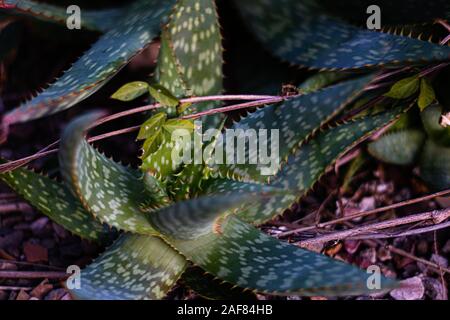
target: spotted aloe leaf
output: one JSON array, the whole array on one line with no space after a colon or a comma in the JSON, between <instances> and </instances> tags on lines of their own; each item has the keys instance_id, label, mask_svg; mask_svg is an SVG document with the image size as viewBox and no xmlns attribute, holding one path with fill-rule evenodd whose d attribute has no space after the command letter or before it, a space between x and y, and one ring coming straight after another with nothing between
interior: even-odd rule
<instances>
[{"instance_id":1,"label":"spotted aloe leaf","mask_svg":"<svg viewBox=\"0 0 450 320\"><path fill-rule=\"evenodd\" d=\"M161 42L157 65L154 78L160 85L166 88L176 97L180 98L187 95L187 87L182 79L179 74L176 60L170 44L169 33L168 28L163 28L161 36ZM170 115L176 115L176 108L172 107L166 107L165 112Z\"/></svg>"},{"instance_id":2,"label":"spotted aloe leaf","mask_svg":"<svg viewBox=\"0 0 450 320\"><path fill-rule=\"evenodd\" d=\"M140 210L140 205L152 199L152 194L148 192L141 172L121 165L101 154L86 142L84 135L84 131L100 114L92 113L78 118L66 127L61 139L59 158L61 173L67 185L81 201L86 209L95 215L98 219L122 230L143 234L155 234L144 213Z\"/></svg>"},{"instance_id":3,"label":"spotted aloe leaf","mask_svg":"<svg viewBox=\"0 0 450 320\"><path fill-rule=\"evenodd\" d=\"M336 16L328 15L318 1L310 0L302 1L286 0L280 1L251 0L234 2L255 34L264 45L280 58L291 63L321 69L355 69L397 63L418 62L449 59L450 54L450 48L412 38L382 33L356 27L347 23Z\"/></svg>"},{"instance_id":4,"label":"spotted aloe leaf","mask_svg":"<svg viewBox=\"0 0 450 320\"><path fill-rule=\"evenodd\" d=\"M175 284L187 266L186 259L160 239L155 237L124 234L104 253L91 264L81 271L82 284L79 289L71 289L72 296L79 299L102 300L125 300L160 299L165 297L167 293Z\"/></svg>"},{"instance_id":5,"label":"spotted aloe leaf","mask_svg":"<svg viewBox=\"0 0 450 320\"><path fill-rule=\"evenodd\" d=\"M330 13L341 16L359 25L365 24L368 18L367 9L369 6L375 4L379 6L381 10L382 25L404 24L424 22L430 22L437 18L450 18L450 4L445 0L436 0L431 3L426 0L393 1L389 0L379 0L375 1L369 0L345 0L341 1L327 0L317 0Z\"/></svg>"},{"instance_id":6,"label":"spotted aloe leaf","mask_svg":"<svg viewBox=\"0 0 450 320\"><path fill-rule=\"evenodd\" d=\"M218 93L222 91L222 51L220 29L214 0L181 0L176 6L175 11L170 20L169 25L170 40L173 47L173 52L178 64L179 71L186 84L187 88L191 89L194 95L207 95L213 93Z\"/></svg>"},{"instance_id":7,"label":"spotted aloe leaf","mask_svg":"<svg viewBox=\"0 0 450 320\"><path fill-rule=\"evenodd\" d=\"M281 189L297 190L297 195L287 194L261 200L253 206L237 213L239 218L249 223L257 225L267 222L282 213L298 200L304 194L309 191L330 166L341 156L366 136L395 120L410 106L404 105L380 114L359 119L319 133L312 139L300 147L294 154L290 156L286 164L270 184ZM252 188L252 184L224 179L216 179L207 189L206 193L228 192L241 190L245 191Z\"/></svg>"},{"instance_id":8,"label":"spotted aloe leaf","mask_svg":"<svg viewBox=\"0 0 450 320\"><path fill-rule=\"evenodd\" d=\"M421 130L410 129L406 130L402 130L385 134L376 141L369 144L368 149L369 153L378 159L390 163L400 165L410 165L416 160L422 147L425 138L425 134Z\"/></svg>"},{"instance_id":9,"label":"spotted aloe leaf","mask_svg":"<svg viewBox=\"0 0 450 320\"><path fill-rule=\"evenodd\" d=\"M222 218L221 217L243 209L249 206L255 201L281 194L289 194L289 192L284 190L265 186L258 185L251 191L241 191L227 192L209 195L177 202L152 213L148 217L153 227L165 237L172 237L189 240L203 234L214 232L220 234Z\"/></svg>"},{"instance_id":10,"label":"spotted aloe leaf","mask_svg":"<svg viewBox=\"0 0 450 320\"><path fill-rule=\"evenodd\" d=\"M167 27L162 36L161 51L156 74L156 80L177 96L186 95L208 95L219 94L223 90L222 77L223 79L222 69L223 61L220 28L214 0L180 0L176 5ZM212 108L216 103L200 103L190 107L185 114ZM207 119L213 127L219 123L220 117L214 116ZM174 111L173 108L168 110Z\"/></svg>"},{"instance_id":11,"label":"spotted aloe leaf","mask_svg":"<svg viewBox=\"0 0 450 320\"><path fill-rule=\"evenodd\" d=\"M0 178L27 201L41 212L71 232L85 239L96 241L108 240L111 230L100 223L87 211L83 207L80 201L62 184L48 177L23 168L19 168L5 173L0 174Z\"/></svg>"},{"instance_id":12,"label":"spotted aloe leaf","mask_svg":"<svg viewBox=\"0 0 450 320\"><path fill-rule=\"evenodd\" d=\"M207 164L212 160L212 156L215 148L218 145L221 138L221 133L225 123L225 119L224 119L213 136L209 136L207 140L209 141L202 150L203 161L200 163L196 163L195 160L188 164L185 164L179 173L175 174L173 180L172 178L167 187L170 193L173 195L174 199L181 200L197 196L202 193L205 188L210 181L211 171Z\"/></svg>"},{"instance_id":13,"label":"spotted aloe leaf","mask_svg":"<svg viewBox=\"0 0 450 320\"><path fill-rule=\"evenodd\" d=\"M130 6L123 16L115 21L115 27L106 33L59 79L47 89L34 98L8 113L3 120L5 125L24 122L59 112L72 106L95 92L102 86L134 56L146 47L159 33L161 25L171 8L174 0L159 1L155 0L138 0Z\"/></svg>"},{"instance_id":14,"label":"spotted aloe leaf","mask_svg":"<svg viewBox=\"0 0 450 320\"><path fill-rule=\"evenodd\" d=\"M222 51L220 29L214 1L210 0L195 1L191 0L181 0L176 5L167 27L162 31L161 46L155 78L156 82L166 88L176 97L191 95L208 95L219 94L222 90ZM158 149L152 153L146 153L141 169L166 182L172 174L178 174L182 168L181 163L175 163L172 158L173 152L181 152L184 146L181 142L172 140L170 135L165 134ZM203 103L190 106L181 113L188 114L214 107L216 103ZM221 116L213 116L205 119L204 127L219 126ZM178 114L176 106L168 106L165 110L168 114L173 115ZM194 179L200 179L201 171L194 169L190 173L198 173Z\"/></svg>"},{"instance_id":15,"label":"spotted aloe leaf","mask_svg":"<svg viewBox=\"0 0 450 320\"><path fill-rule=\"evenodd\" d=\"M245 149L245 158L244 164L232 163L227 159L222 159L222 164L214 165L213 168L219 171L222 176L230 176L236 179L251 181L264 181L278 172L279 168L291 154L326 122L334 116L360 93L373 77L367 76L354 80L346 81L319 91L304 95L300 95L289 99L283 103L271 105L260 109L235 123L230 129L234 129L236 134L252 134L256 136L258 131L260 143L265 140L261 135L264 129L267 136L268 146L268 157L276 155L276 150L272 148L272 142L276 142L273 146L278 148L278 162L272 173L263 175L263 166L258 164L258 159L250 159L258 155L250 152L250 148ZM224 150L227 150L228 136L224 143ZM272 130L278 132L278 140L273 135ZM258 156L261 157L261 150Z\"/></svg>"},{"instance_id":16,"label":"spotted aloe leaf","mask_svg":"<svg viewBox=\"0 0 450 320\"><path fill-rule=\"evenodd\" d=\"M283 295L295 294L313 295L354 294L368 291L366 285L368 274L363 271L320 254L308 251L280 241L267 235L255 228L243 222L228 211L215 210L210 198L204 197L192 200L196 202L195 206L186 202L178 202L172 206L152 214L150 218L158 229L162 232L164 239L176 248L189 260L211 274L233 284L260 292ZM382 288L386 289L394 284L389 280L382 278ZM239 198L242 193L238 193L232 196Z\"/></svg>"},{"instance_id":17,"label":"spotted aloe leaf","mask_svg":"<svg viewBox=\"0 0 450 320\"><path fill-rule=\"evenodd\" d=\"M28 0L5 0L3 3L3 10L22 16L30 17L49 22L57 23L65 26L69 15L66 7L57 6L45 3ZM121 15L122 8L111 8L113 9L91 10L82 9L81 28L92 31L103 32L111 30ZM2 7L0 4L0 10Z\"/></svg>"}]
</instances>

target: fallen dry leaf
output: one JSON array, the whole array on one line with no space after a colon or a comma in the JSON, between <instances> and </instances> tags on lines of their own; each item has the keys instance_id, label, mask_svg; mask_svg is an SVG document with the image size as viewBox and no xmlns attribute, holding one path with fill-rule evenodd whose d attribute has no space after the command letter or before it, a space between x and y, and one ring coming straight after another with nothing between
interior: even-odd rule
<instances>
[{"instance_id":1,"label":"fallen dry leaf","mask_svg":"<svg viewBox=\"0 0 450 320\"><path fill-rule=\"evenodd\" d=\"M48 283L48 282L47 278L46 280L42 281L39 285L32 290L30 294L34 297L40 299L42 299L48 293L53 289L53 285Z\"/></svg>"},{"instance_id":2,"label":"fallen dry leaf","mask_svg":"<svg viewBox=\"0 0 450 320\"><path fill-rule=\"evenodd\" d=\"M425 287L422 278L417 276L400 281L400 287L395 289L390 292L391 297L397 300L419 300L423 299L425 292Z\"/></svg>"},{"instance_id":3,"label":"fallen dry leaf","mask_svg":"<svg viewBox=\"0 0 450 320\"><path fill-rule=\"evenodd\" d=\"M48 260L48 250L44 247L38 244L35 244L30 242L26 242L24 245L23 250L27 261L30 262L47 262Z\"/></svg>"}]
</instances>

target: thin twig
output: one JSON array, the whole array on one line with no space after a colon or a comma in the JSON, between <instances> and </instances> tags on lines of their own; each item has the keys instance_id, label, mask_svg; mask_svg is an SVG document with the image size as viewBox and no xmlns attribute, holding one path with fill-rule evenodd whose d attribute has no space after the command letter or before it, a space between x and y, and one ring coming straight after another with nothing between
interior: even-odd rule
<instances>
[{"instance_id":1,"label":"thin twig","mask_svg":"<svg viewBox=\"0 0 450 320\"><path fill-rule=\"evenodd\" d=\"M450 221L445 222L439 224L426 227L413 229L398 233L386 234L369 234L356 236L347 238L349 240L354 240L381 239L385 239L397 237L404 237L408 236L421 234L431 232L450 227Z\"/></svg>"},{"instance_id":2,"label":"thin twig","mask_svg":"<svg viewBox=\"0 0 450 320\"><path fill-rule=\"evenodd\" d=\"M418 257L404 250L395 247L391 245L387 245L381 240L364 240L363 242L371 247L375 247L379 246L383 247L390 252L398 255L404 257L408 258L415 261L426 265L432 268L436 271L439 271L440 267L440 266L434 263ZM345 225L351 228L355 228L355 225L349 222L345 222ZM450 269L446 268L441 268L441 270L450 274Z\"/></svg>"},{"instance_id":3,"label":"thin twig","mask_svg":"<svg viewBox=\"0 0 450 320\"><path fill-rule=\"evenodd\" d=\"M375 209L367 211L363 211L350 215L344 217L321 223L316 225L299 228L281 233L277 237L283 237L302 232L309 231L322 228L358 218L364 217L391 210L417 203L432 199L438 197L448 195L450 194L450 189L443 191L439 192L428 195L413 199L407 200L390 205Z\"/></svg>"},{"instance_id":4,"label":"thin twig","mask_svg":"<svg viewBox=\"0 0 450 320\"><path fill-rule=\"evenodd\" d=\"M20 203L12 203L4 204L0 204L0 214L3 214L13 212L24 211L29 210L32 208L26 203L18 202Z\"/></svg>"},{"instance_id":5,"label":"thin twig","mask_svg":"<svg viewBox=\"0 0 450 320\"><path fill-rule=\"evenodd\" d=\"M280 97L276 97L270 99L254 101L235 105L218 108L210 109L205 111L192 114L181 117L183 119L195 119L203 116L210 115L218 113L223 113L237 110L269 104L277 103L282 101L286 98Z\"/></svg>"},{"instance_id":6,"label":"thin twig","mask_svg":"<svg viewBox=\"0 0 450 320\"><path fill-rule=\"evenodd\" d=\"M9 291L22 291L20 290L28 291L34 289L31 287L26 287L10 286L0 286L0 290Z\"/></svg>"},{"instance_id":7,"label":"thin twig","mask_svg":"<svg viewBox=\"0 0 450 320\"><path fill-rule=\"evenodd\" d=\"M242 95L229 95L227 96L214 96L190 98L180 100L181 103L189 103L209 101L225 100L248 100L251 98L257 100L247 103L239 104L218 108L212 109L202 112L195 113L181 118L185 119L196 118L217 113L222 113L231 111L241 109L259 106L271 103L275 103L283 101L286 97L270 96ZM59 144L60 140L58 140L49 145L35 154L16 160L10 161L0 165L0 173L4 173L21 167L26 165L32 161L58 152L59 148L49 149ZM145 106L110 115L102 118L93 123L88 129L91 129L107 122L126 116L136 113L146 111L157 108L162 107L160 104L154 104ZM135 126L117 130L89 138L88 141L93 142L119 135L139 130L140 126Z\"/></svg>"},{"instance_id":8,"label":"thin twig","mask_svg":"<svg viewBox=\"0 0 450 320\"><path fill-rule=\"evenodd\" d=\"M0 279L38 279L42 278L53 279L64 279L70 276L71 275L64 272L48 271L0 271Z\"/></svg>"},{"instance_id":9,"label":"thin twig","mask_svg":"<svg viewBox=\"0 0 450 320\"><path fill-rule=\"evenodd\" d=\"M431 267L437 270L441 269L443 271L449 274L450 274L450 269L431 262L424 259L418 257L401 249L395 247L391 245L386 245L385 248L390 251L397 254L411 259Z\"/></svg>"},{"instance_id":10,"label":"thin twig","mask_svg":"<svg viewBox=\"0 0 450 320\"><path fill-rule=\"evenodd\" d=\"M299 242L299 245L303 246L320 243L323 243L334 240L340 240L376 231L417 222L422 221L428 221L431 223L438 224L450 217L450 208L439 210L435 210L423 213L412 215L405 217L394 219L357 227L350 229L336 232L314 238L305 240Z\"/></svg>"},{"instance_id":11,"label":"thin twig","mask_svg":"<svg viewBox=\"0 0 450 320\"><path fill-rule=\"evenodd\" d=\"M4 259L0 259L0 263L8 263L13 264L26 266L30 266L42 268L51 269L61 271L65 270L63 268L47 265L35 263L28 262L22 261L12 260Z\"/></svg>"},{"instance_id":12,"label":"thin twig","mask_svg":"<svg viewBox=\"0 0 450 320\"><path fill-rule=\"evenodd\" d=\"M181 99L180 102L181 104L190 103L195 103L215 101L226 101L249 100L254 100L261 101L273 99L285 99L279 96L251 95L220 95L218 96L212 96L196 97ZM134 114L152 110L165 107L159 103L147 105L120 112L102 118L93 123L90 128L96 127L107 122L109 122L116 119Z\"/></svg>"}]
</instances>

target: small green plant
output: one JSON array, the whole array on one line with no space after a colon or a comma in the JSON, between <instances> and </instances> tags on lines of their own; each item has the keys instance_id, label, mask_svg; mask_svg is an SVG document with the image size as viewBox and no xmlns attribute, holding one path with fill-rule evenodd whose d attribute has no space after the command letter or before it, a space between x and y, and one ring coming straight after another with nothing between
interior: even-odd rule
<instances>
[{"instance_id":1,"label":"small green plant","mask_svg":"<svg viewBox=\"0 0 450 320\"><path fill-rule=\"evenodd\" d=\"M101 112L88 113L73 120L63 132L58 153L61 182L52 179L22 167L2 166L0 178L43 213L79 237L111 246L81 272L82 288L70 290L75 297L86 299L161 299L180 281L207 298L253 298L253 292L281 295L348 295L372 292L367 285L368 274L363 270L273 238L257 228L280 215L304 196L339 158L369 136L391 124L401 128L404 119L410 117L417 103L422 111L421 115L428 138L417 128L403 127L398 131L393 130L369 146L369 151L383 160L400 153L395 163L408 164L417 158L424 143L421 168L425 180L436 184L435 176L448 171L448 152L440 149L448 143L448 128L437 127L434 119L442 112L433 105L437 96L428 77L447 68L448 62L432 63L449 59L450 48L434 41L423 41L413 35L422 31L420 26L409 27L410 21L397 21L397 14L387 11L384 17L400 24L393 30L413 28L410 38L393 32L369 31L350 23L343 12L326 1L262 0L233 1L237 11L259 42L279 60L319 71L285 95L272 96L281 88L278 66L268 65L260 79L243 63L238 70L250 87L264 88L264 96L245 95L223 96L223 72L222 41L216 3L212 0L138 0L122 8L86 12L85 31L101 34L96 43L59 79L41 93L5 115L2 124L6 134L9 126L43 117L68 109L97 91L137 54L159 36L160 46L155 72L145 81L135 81L123 85L111 98L124 102L145 98L151 104L125 113L151 111L136 137L142 144L141 166L137 169L125 166L108 158L91 145L86 138L88 129L106 121ZM215 135L201 151L208 156L200 163L174 163L174 152L185 149L184 141L172 141L172 134L178 129L195 132L194 119L201 119L205 129L230 130L279 130L279 163L271 175L262 175L258 163L211 163L207 161L221 140ZM62 8L28 1L6 0L6 14L60 23L64 14ZM247 107L259 107L233 122L223 112ZM222 100L245 100L250 102L221 109ZM420 5L413 5L410 14L424 23ZM395 281L381 277L381 290L395 286ZM432 12L442 19L450 11L446 9ZM448 176L439 182L439 187L450 186ZM391 79L404 78L393 85Z\"/></svg>"}]
</instances>

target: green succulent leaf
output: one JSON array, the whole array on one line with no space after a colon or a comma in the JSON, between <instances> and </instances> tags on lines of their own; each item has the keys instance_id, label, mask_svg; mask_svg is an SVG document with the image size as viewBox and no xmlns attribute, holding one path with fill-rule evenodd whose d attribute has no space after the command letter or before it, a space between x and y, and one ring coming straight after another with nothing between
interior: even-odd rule
<instances>
[{"instance_id":1,"label":"green succulent leaf","mask_svg":"<svg viewBox=\"0 0 450 320\"><path fill-rule=\"evenodd\" d=\"M13 13L20 16L24 16L48 22L56 23L65 26L68 16L66 7L56 6L50 4L28 0L4 0L3 2L7 7L8 13ZM125 8L117 8L98 10L88 10L83 8L82 12L81 29L99 32L106 32L112 29L117 20L121 16L121 12Z\"/></svg>"},{"instance_id":2,"label":"green succulent leaf","mask_svg":"<svg viewBox=\"0 0 450 320\"><path fill-rule=\"evenodd\" d=\"M254 190L245 192L241 191L229 192L218 194L213 194L183 201L179 201L158 211L153 213L148 217L155 229L159 231L164 237L173 237L188 240L213 231L216 227L220 229L220 215L230 214L245 207L258 200L281 194L289 194L289 192L281 189L258 185Z\"/></svg>"},{"instance_id":3,"label":"green succulent leaf","mask_svg":"<svg viewBox=\"0 0 450 320\"><path fill-rule=\"evenodd\" d=\"M445 0L438 0L431 2L424 0L395 1L387 0L378 0L375 2L371 0L345 0L341 1L327 0L318 0L319 3L323 4L327 11L360 25L365 25L368 17L367 9L370 5L375 4L381 8L383 25L391 25L408 24L432 21L437 18L450 18L450 4Z\"/></svg>"},{"instance_id":4,"label":"green succulent leaf","mask_svg":"<svg viewBox=\"0 0 450 320\"><path fill-rule=\"evenodd\" d=\"M243 222L230 212L230 201L236 202L236 207L246 197L245 193L239 192L224 196L204 197L185 202L179 202L172 206L153 213L150 217L156 228L160 230L165 240L176 248L189 260L211 274L221 279L241 287L265 293L284 295L294 294L313 295L356 294L368 291L366 284L368 275L363 271L344 263L332 259L320 254L308 251L280 241L267 235L255 228ZM386 289L394 284L391 280L383 278L382 288Z\"/></svg>"},{"instance_id":5,"label":"green succulent leaf","mask_svg":"<svg viewBox=\"0 0 450 320\"><path fill-rule=\"evenodd\" d=\"M414 163L420 152L425 139L425 134L420 130L408 129L410 130L404 130L388 133L384 135L377 140L369 144L368 150L371 155L380 160L389 163L399 165L409 165Z\"/></svg>"},{"instance_id":6,"label":"green succulent leaf","mask_svg":"<svg viewBox=\"0 0 450 320\"><path fill-rule=\"evenodd\" d=\"M163 86L159 84L150 84L148 89L150 93L150 94L156 101L160 103L164 106L173 108L177 106L179 104L179 100L166 88Z\"/></svg>"},{"instance_id":7,"label":"green succulent leaf","mask_svg":"<svg viewBox=\"0 0 450 320\"><path fill-rule=\"evenodd\" d=\"M186 259L160 239L155 237L124 234L98 258L81 272L81 284L79 289L70 289L71 294L78 299L101 300L126 300L163 299L180 277L187 265Z\"/></svg>"},{"instance_id":8,"label":"green succulent leaf","mask_svg":"<svg viewBox=\"0 0 450 320\"><path fill-rule=\"evenodd\" d=\"M129 62L132 57L141 51L159 34L161 22L169 12L175 0L138 0L131 5L120 18L115 21L115 27L106 33L59 79L48 88L34 98L8 113L3 120L4 126L28 121L53 114L69 108L94 93L101 87L125 65Z\"/></svg>"},{"instance_id":9,"label":"green succulent leaf","mask_svg":"<svg viewBox=\"0 0 450 320\"><path fill-rule=\"evenodd\" d=\"M96 241L108 240L112 233L110 229L99 222L87 211L83 207L80 201L62 184L45 176L23 168L19 168L5 173L0 174L0 179L2 180L16 192L32 205L45 215L71 232L85 239Z\"/></svg>"},{"instance_id":10,"label":"green succulent leaf","mask_svg":"<svg viewBox=\"0 0 450 320\"><path fill-rule=\"evenodd\" d=\"M177 98L180 98L189 94L186 86L178 71L177 62L172 49L169 36L169 32L167 28L162 29L160 49L154 78L157 83L166 88ZM165 112L170 115L177 115L177 109L169 107L165 108Z\"/></svg>"},{"instance_id":11,"label":"green succulent leaf","mask_svg":"<svg viewBox=\"0 0 450 320\"><path fill-rule=\"evenodd\" d=\"M404 99L409 97L416 93L418 91L419 87L420 79L416 76L410 76L412 77L405 78L395 83L391 88L389 92L385 94L385 96L396 99Z\"/></svg>"},{"instance_id":12,"label":"green succulent leaf","mask_svg":"<svg viewBox=\"0 0 450 320\"><path fill-rule=\"evenodd\" d=\"M264 166L256 164L252 164L250 156L250 147L245 148L245 164L232 163L227 159L222 159L222 164L216 164L211 167L219 171L222 176L230 176L238 180L253 181L265 181L276 173L286 160L289 155L293 153L326 122L333 117L358 95L362 92L363 88L370 82L373 76L367 76L354 80L346 81L319 91L293 97L280 104L270 105L257 110L233 125L230 129L234 129L236 134L241 133L255 136L259 131L260 144L264 139L261 135L262 129L267 130L267 139L268 155L276 156L276 152L272 152L272 143L275 147L278 142L278 162L270 175L263 174ZM226 151L228 137L226 137L223 147ZM278 132L278 140L272 134ZM236 143L235 148L240 147ZM258 154L252 154L253 158ZM259 162L253 159L253 163ZM258 156L261 157L261 150Z\"/></svg>"},{"instance_id":13,"label":"green succulent leaf","mask_svg":"<svg viewBox=\"0 0 450 320\"><path fill-rule=\"evenodd\" d=\"M149 88L149 86L146 82L140 81L135 81L126 84L119 88L111 97L111 98L122 101L127 102L127 101L131 101L147 93Z\"/></svg>"},{"instance_id":14,"label":"green succulent leaf","mask_svg":"<svg viewBox=\"0 0 450 320\"><path fill-rule=\"evenodd\" d=\"M433 103L435 99L435 93L433 88L430 82L427 78L421 78L420 83L420 92L418 100L418 105L421 111L422 111L427 107Z\"/></svg>"},{"instance_id":15,"label":"green succulent leaf","mask_svg":"<svg viewBox=\"0 0 450 320\"><path fill-rule=\"evenodd\" d=\"M402 105L386 112L358 119L318 133L314 138L300 147L294 154L290 156L286 164L278 174L271 182L271 186L287 190L297 190L297 195L291 194L276 196L256 202L252 207L240 211L236 214L240 219L255 225L260 225L272 219L282 213L298 200L304 194L311 189L318 180L335 161L363 139L375 131L397 119L409 106ZM246 191L252 188L253 184L225 179L216 179L209 186L205 193L215 193L237 191Z\"/></svg>"},{"instance_id":16,"label":"green succulent leaf","mask_svg":"<svg viewBox=\"0 0 450 320\"><path fill-rule=\"evenodd\" d=\"M191 89L194 95L206 95L218 93L222 92L222 63L223 65L220 28L214 0L181 0L176 6L175 11L170 20L169 24L170 40L173 47L173 52L176 59L181 77L185 81L187 88Z\"/></svg>"},{"instance_id":17,"label":"green succulent leaf","mask_svg":"<svg viewBox=\"0 0 450 320\"><path fill-rule=\"evenodd\" d=\"M222 69L223 61L220 28L214 0L180 0L175 7L167 28L163 31L161 43L161 50L156 75L156 82L169 89L176 97L192 95L198 96L220 94L223 89L222 81L223 75ZM217 103L210 102L192 105L185 114L197 112L216 107ZM207 126L216 126L220 123L221 115L206 118ZM168 112L175 112L174 108L168 108Z\"/></svg>"},{"instance_id":18,"label":"green succulent leaf","mask_svg":"<svg viewBox=\"0 0 450 320\"><path fill-rule=\"evenodd\" d=\"M76 119L67 126L62 135L59 156L59 160L61 173L67 185L80 200L86 209L92 213L101 221L122 230L143 234L155 234L154 230L150 225L145 215L140 209L141 204L152 199L153 195L147 192L143 180L142 173L138 171L121 165L107 158L89 145L85 138L85 131L92 122L99 117L99 113L90 113Z\"/></svg>"},{"instance_id":19,"label":"green succulent leaf","mask_svg":"<svg viewBox=\"0 0 450 320\"><path fill-rule=\"evenodd\" d=\"M319 1L311 0L300 1L290 0L247 0L249 1L233 1L250 28L262 43L277 56L283 60L291 63L319 69L355 69L379 66L385 64L440 60L448 60L450 53L450 48L427 42L403 36L399 36L378 32L357 27L348 23L336 16L327 14L323 6Z\"/></svg>"},{"instance_id":20,"label":"green succulent leaf","mask_svg":"<svg viewBox=\"0 0 450 320\"><path fill-rule=\"evenodd\" d=\"M441 190L446 190L450 188L450 147L444 147L437 144L429 138L425 144L421 157L420 164L420 174L422 178L432 189L440 191Z\"/></svg>"}]
</instances>

